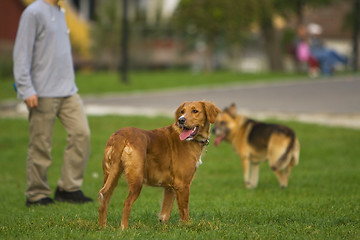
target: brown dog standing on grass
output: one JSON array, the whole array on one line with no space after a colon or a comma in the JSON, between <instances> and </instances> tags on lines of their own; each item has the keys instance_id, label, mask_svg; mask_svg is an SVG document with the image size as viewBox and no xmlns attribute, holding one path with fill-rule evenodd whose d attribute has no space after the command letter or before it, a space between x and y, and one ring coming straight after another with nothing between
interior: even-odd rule
<instances>
[{"instance_id":1,"label":"brown dog standing on grass","mask_svg":"<svg viewBox=\"0 0 360 240\"><path fill-rule=\"evenodd\" d=\"M299 160L300 145L293 130L283 125L271 124L256 121L245 117L236 113L236 107L233 103L229 108L225 108L218 116L214 125L213 132L216 136L215 145L218 146L223 139L231 143L236 152L240 155L242 162L244 174L244 180L247 188L256 188L258 183L259 169L259 164L263 161L268 160L270 167L276 175L281 187L287 187L290 173L292 167L298 164Z\"/></svg>"},{"instance_id":2,"label":"brown dog standing on grass","mask_svg":"<svg viewBox=\"0 0 360 240\"><path fill-rule=\"evenodd\" d=\"M103 162L104 181L98 197L101 204L99 208L99 225L106 226L107 209L112 194L118 182L120 176L124 171L128 186L129 193L124 205L121 226L123 230L127 228L130 213L132 205L139 195L142 188L143 184L164 188L163 201L159 219L162 223L169 219L173 203L176 196L181 221L185 221L189 219L189 210L188 205L189 201L190 185L197 168L201 162L201 155L205 146L209 142L210 132L210 123L214 123L217 116L220 111L214 104L206 101L196 101L194 102L186 102L180 105L176 111L175 116L175 123L167 127L157 129L148 131L131 127L124 128L117 131L110 136L105 148Z\"/></svg>"}]
</instances>

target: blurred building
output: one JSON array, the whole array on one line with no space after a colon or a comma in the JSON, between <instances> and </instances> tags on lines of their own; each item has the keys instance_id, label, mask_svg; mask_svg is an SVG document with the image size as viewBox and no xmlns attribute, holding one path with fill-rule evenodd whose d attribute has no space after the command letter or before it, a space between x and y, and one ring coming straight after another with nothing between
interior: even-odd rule
<instances>
[{"instance_id":1,"label":"blurred building","mask_svg":"<svg viewBox=\"0 0 360 240\"><path fill-rule=\"evenodd\" d=\"M12 52L14 43L16 36L18 24L20 17L22 12L25 7L21 0L0 0L0 81L3 77L7 79L12 76L12 67L13 69L12 60Z\"/></svg>"},{"instance_id":2,"label":"blurred building","mask_svg":"<svg viewBox=\"0 0 360 240\"><path fill-rule=\"evenodd\" d=\"M345 21L346 16L352 11L352 1L339 1L327 7L315 8L310 8L306 9L305 13L304 18L306 24L312 23L316 23L322 26L323 30L322 37L325 41L326 45L337 50L339 52L348 56L351 56L352 46L352 27L346 26Z\"/></svg>"},{"instance_id":3,"label":"blurred building","mask_svg":"<svg viewBox=\"0 0 360 240\"><path fill-rule=\"evenodd\" d=\"M15 40L18 25L21 14L25 7L24 3L20 0L1 0L0 3L0 51L4 51L9 48L12 49L13 43Z\"/></svg>"}]
</instances>

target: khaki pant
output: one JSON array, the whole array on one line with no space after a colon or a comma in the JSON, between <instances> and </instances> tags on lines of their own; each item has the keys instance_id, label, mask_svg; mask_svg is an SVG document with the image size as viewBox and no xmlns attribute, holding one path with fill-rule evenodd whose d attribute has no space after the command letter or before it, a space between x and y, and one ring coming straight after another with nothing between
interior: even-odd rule
<instances>
[{"instance_id":1,"label":"khaki pant","mask_svg":"<svg viewBox=\"0 0 360 240\"><path fill-rule=\"evenodd\" d=\"M90 132L87 119L83 108L83 104L78 94L69 97L61 98L38 98L38 107L29 110L29 116L30 142L28 147L27 166L27 188L25 194L30 201L36 201L42 198L47 197L52 193L47 181L47 171L52 161L51 155L53 127L57 116L67 132L67 145L64 154L63 164L61 177L58 181L58 186L66 191L75 191L80 190L82 183L85 169L88 159L90 151Z\"/></svg>"}]
</instances>

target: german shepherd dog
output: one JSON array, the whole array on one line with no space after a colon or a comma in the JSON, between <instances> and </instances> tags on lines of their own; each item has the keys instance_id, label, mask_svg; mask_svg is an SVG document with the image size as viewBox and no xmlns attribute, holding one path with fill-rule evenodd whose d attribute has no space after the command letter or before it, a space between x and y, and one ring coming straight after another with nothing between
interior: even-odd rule
<instances>
[{"instance_id":1,"label":"german shepherd dog","mask_svg":"<svg viewBox=\"0 0 360 240\"><path fill-rule=\"evenodd\" d=\"M258 183L259 169L259 164L268 159L270 167L277 177L281 187L287 187L290 173L292 167L298 164L299 160L300 145L293 130L285 126L276 124L270 124L253 120L236 113L236 107L234 103L229 107L224 109L218 116L212 132L216 135L215 146L218 146L222 140L231 143L236 152L240 155L243 167L245 184L248 189L256 188Z\"/></svg>"},{"instance_id":2,"label":"german shepherd dog","mask_svg":"<svg viewBox=\"0 0 360 240\"><path fill-rule=\"evenodd\" d=\"M176 198L181 221L187 221L189 218L189 203L190 185L194 175L201 161L201 155L206 146L209 141L210 133L210 124L214 123L217 115L221 111L214 104L206 101L197 101L193 102L185 102L179 106L175 113L175 122L169 126L152 130L144 130L131 127L123 128L117 131L110 136L105 148L103 160L103 169L104 175L103 186L99 192L98 198L101 204L99 208L99 225L106 226L107 209L112 194L118 182L119 178L123 172L128 183L129 194L124 204L121 225L122 230L127 228L131 209L133 204L140 194L143 184L164 188L163 202L159 218L160 222L165 222L169 220L174 199Z\"/></svg>"}]
</instances>

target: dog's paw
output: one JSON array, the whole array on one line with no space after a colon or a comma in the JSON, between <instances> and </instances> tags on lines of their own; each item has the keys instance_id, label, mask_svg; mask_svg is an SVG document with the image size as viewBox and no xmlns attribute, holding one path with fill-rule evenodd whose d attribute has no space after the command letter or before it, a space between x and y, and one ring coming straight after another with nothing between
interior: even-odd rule
<instances>
[{"instance_id":1,"label":"dog's paw","mask_svg":"<svg viewBox=\"0 0 360 240\"><path fill-rule=\"evenodd\" d=\"M161 214L163 215L159 215L159 222L162 223L166 223L168 220L167 215L165 214Z\"/></svg>"},{"instance_id":2,"label":"dog's paw","mask_svg":"<svg viewBox=\"0 0 360 240\"><path fill-rule=\"evenodd\" d=\"M124 231L127 229L127 225L121 224L121 230Z\"/></svg>"},{"instance_id":3,"label":"dog's paw","mask_svg":"<svg viewBox=\"0 0 360 240\"><path fill-rule=\"evenodd\" d=\"M245 185L247 189L255 189L256 187L256 185L252 185L250 182L246 182Z\"/></svg>"},{"instance_id":4,"label":"dog's paw","mask_svg":"<svg viewBox=\"0 0 360 240\"><path fill-rule=\"evenodd\" d=\"M99 191L98 198L98 199L100 203L103 202L104 198L103 194L100 192Z\"/></svg>"}]
</instances>

